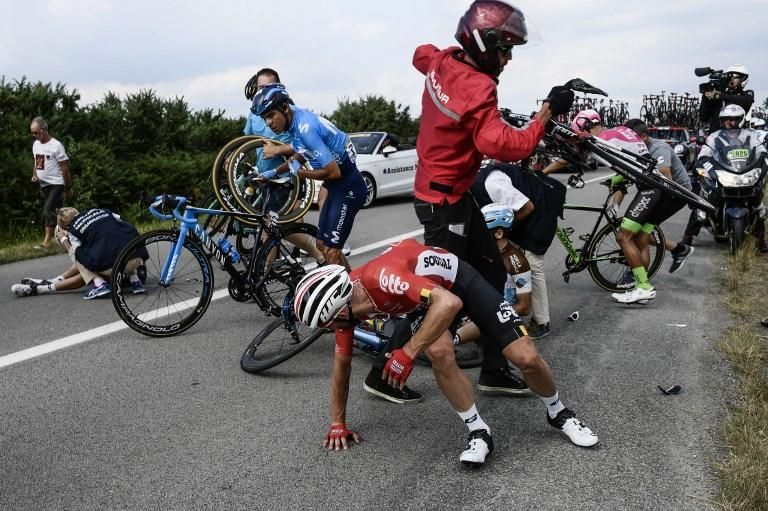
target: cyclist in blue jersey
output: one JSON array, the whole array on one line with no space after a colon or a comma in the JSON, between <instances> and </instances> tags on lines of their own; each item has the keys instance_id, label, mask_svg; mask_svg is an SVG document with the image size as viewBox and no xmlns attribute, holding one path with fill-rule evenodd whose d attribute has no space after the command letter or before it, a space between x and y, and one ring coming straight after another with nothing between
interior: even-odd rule
<instances>
[{"instance_id":1,"label":"cyclist in blue jersey","mask_svg":"<svg viewBox=\"0 0 768 511\"><path fill-rule=\"evenodd\" d=\"M287 144L291 144L291 136L287 133L276 134L266 124L262 118L249 110L247 121L243 133L247 135L261 136ZM262 68L246 84L244 92L247 99L252 100L256 93L267 85L280 82L279 74L273 68ZM269 191L267 206L267 211L279 211L286 202L290 193L290 189L280 185L274 186L268 180L263 186L268 187ZM304 250L319 263L324 264L324 256L315 245L313 238L304 234L294 233L286 237L290 242ZM281 158L265 158L261 149L257 149L257 160L256 165L260 173L276 169L283 161ZM289 180L289 175L276 181L282 183ZM265 241L268 234L265 231L262 236ZM300 222L304 218L300 218L295 221Z\"/></svg>"},{"instance_id":2,"label":"cyclist in blue jersey","mask_svg":"<svg viewBox=\"0 0 768 511\"><path fill-rule=\"evenodd\" d=\"M289 157L289 161L281 164L275 169L261 174L262 179L271 179L285 172L305 178L323 181L323 188L327 190L327 198L321 208L318 224L318 247L323 252L328 263L349 266L341 251L349 235L356 215L363 205L366 194L366 186L356 166L356 155L349 136L329 121L311 112L292 105L288 94L283 84L273 83L262 88L253 99L252 111L266 122L267 126L277 134L288 133L292 139L291 146L265 145L263 151L265 159L280 156ZM313 170L300 169L300 164L308 161Z\"/></svg>"}]
</instances>

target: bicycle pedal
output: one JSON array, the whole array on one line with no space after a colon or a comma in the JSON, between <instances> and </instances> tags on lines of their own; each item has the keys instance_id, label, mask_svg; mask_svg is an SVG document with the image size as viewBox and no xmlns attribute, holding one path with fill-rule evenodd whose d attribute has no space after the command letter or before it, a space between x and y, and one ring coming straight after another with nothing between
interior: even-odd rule
<instances>
[{"instance_id":1,"label":"bicycle pedal","mask_svg":"<svg viewBox=\"0 0 768 511\"><path fill-rule=\"evenodd\" d=\"M590 240L591 236L591 234L587 234L580 235L579 238L581 241L585 241L586 242Z\"/></svg>"}]
</instances>

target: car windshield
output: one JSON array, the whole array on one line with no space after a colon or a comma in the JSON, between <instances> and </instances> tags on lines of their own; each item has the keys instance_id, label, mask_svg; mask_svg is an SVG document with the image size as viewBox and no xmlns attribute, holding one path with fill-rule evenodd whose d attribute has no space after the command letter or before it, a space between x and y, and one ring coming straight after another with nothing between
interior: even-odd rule
<instances>
[{"instance_id":1,"label":"car windshield","mask_svg":"<svg viewBox=\"0 0 768 511\"><path fill-rule=\"evenodd\" d=\"M350 139L354 146L357 154L372 154L381 138L381 134L375 133L350 133Z\"/></svg>"},{"instance_id":2,"label":"car windshield","mask_svg":"<svg viewBox=\"0 0 768 511\"><path fill-rule=\"evenodd\" d=\"M687 142L685 136L685 132L682 130L676 130L665 128L649 128L648 131L649 136L653 138L664 140L675 140L681 142Z\"/></svg>"}]
</instances>

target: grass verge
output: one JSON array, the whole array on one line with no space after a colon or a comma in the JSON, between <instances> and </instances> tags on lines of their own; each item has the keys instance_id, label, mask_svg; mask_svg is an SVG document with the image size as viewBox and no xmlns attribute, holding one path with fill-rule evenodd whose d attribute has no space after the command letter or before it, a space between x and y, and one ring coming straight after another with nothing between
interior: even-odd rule
<instances>
[{"instance_id":1,"label":"grass verge","mask_svg":"<svg viewBox=\"0 0 768 511\"><path fill-rule=\"evenodd\" d=\"M3 235L0 239L0 264L6 264L18 261L48 256L62 253L62 249L54 239L49 248L45 249L41 247L42 235L42 229L25 229L12 233ZM134 224L141 234L150 230L159 229L170 228L172 222L161 221L153 219L145 219L145 220Z\"/></svg>"},{"instance_id":2,"label":"grass verge","mask_svg":"<svg viewBox=\"0 0 768 511\"><path fill-rule=\"evenodd\" d=\"M768 315L768 303L765 299L768 281L768 256L756 254L754 247L751 243L736 255L728 260L728 270L725 276L725 304L732 315L733 325L718 342L718 348L731 364L737 377L736 403L722 428L721 437L727 452L724 460L716 466L720 477L720 493L716 503L724 510L768 510L768 330L760 325L760 320Z\"/></svg>"}]
</instances>

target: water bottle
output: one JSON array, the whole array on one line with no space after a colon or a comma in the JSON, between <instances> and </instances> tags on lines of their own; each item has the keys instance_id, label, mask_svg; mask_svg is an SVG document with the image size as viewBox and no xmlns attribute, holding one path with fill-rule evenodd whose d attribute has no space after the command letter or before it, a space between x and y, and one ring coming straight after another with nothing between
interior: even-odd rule
<instances>
[{"instance_id":1,"label":"water bottle","mask_svg":"<svg viewBox=\"0 0 768 511\"><path fill-rule=\"evenodd\" d=\"M223 237L218 241L218 245L224 254L228 254L233 263L239 262L240 258L240 254L226 237Z\"/></svg>"}]
</instances>

